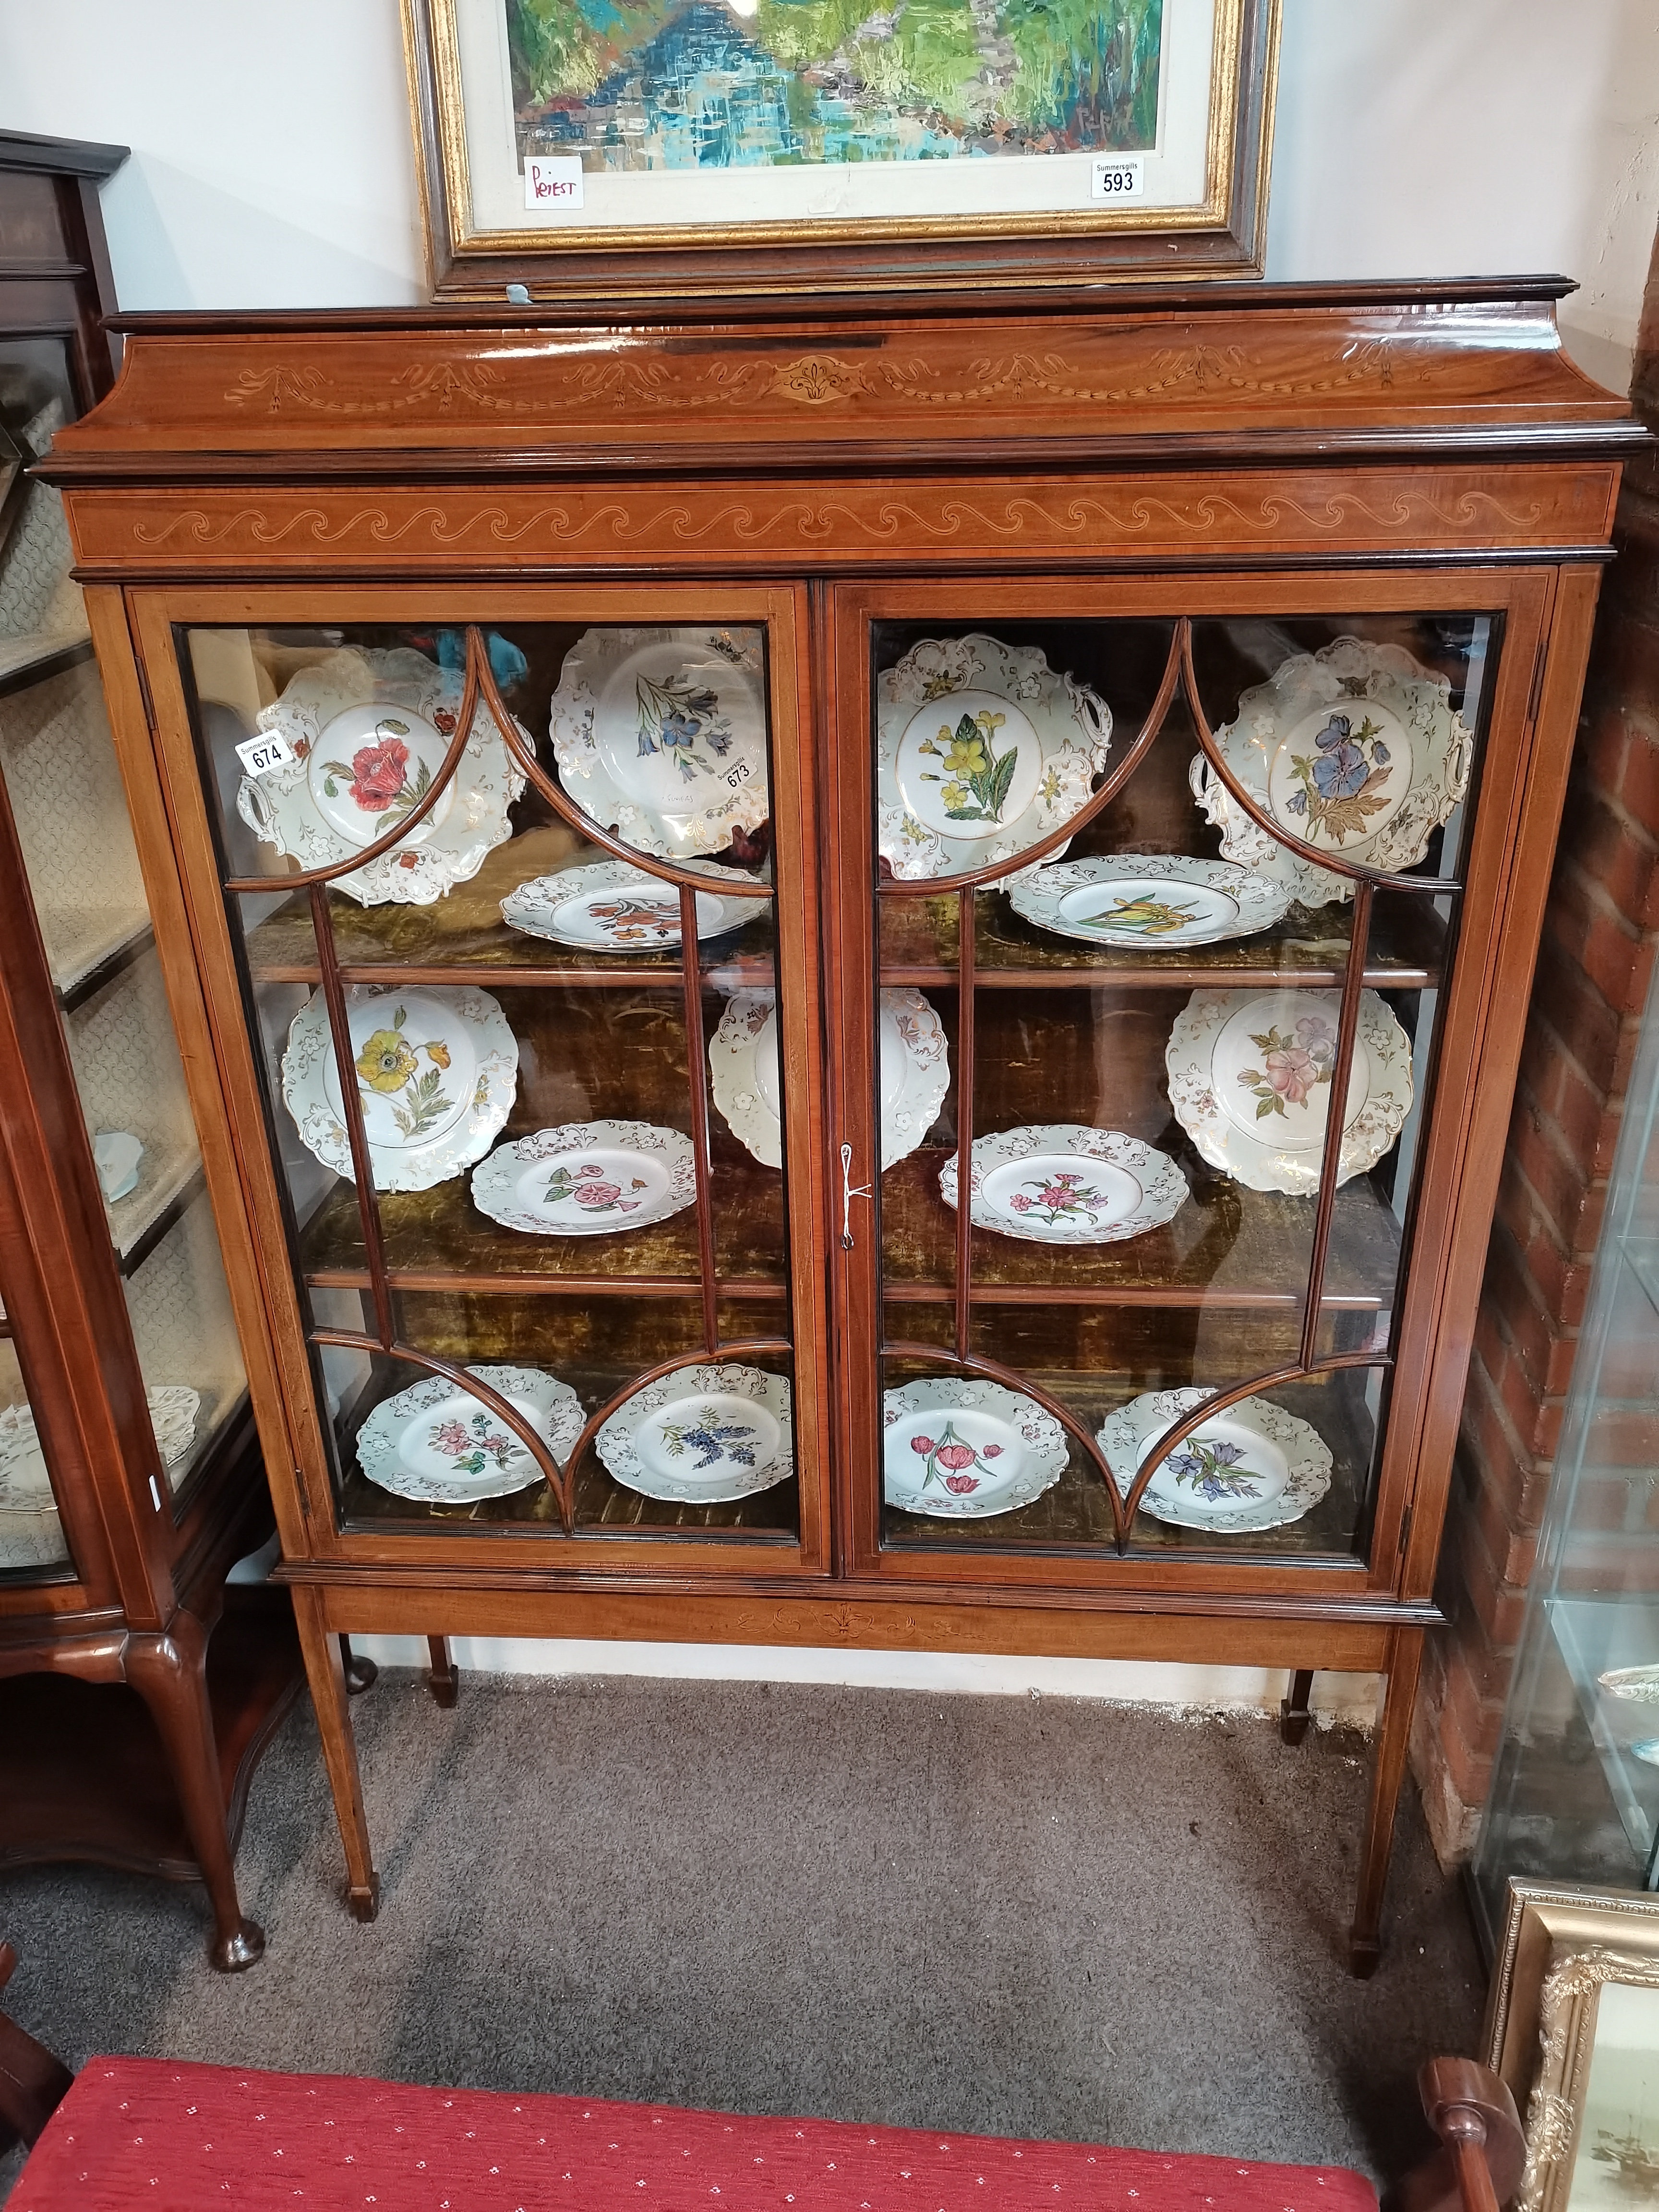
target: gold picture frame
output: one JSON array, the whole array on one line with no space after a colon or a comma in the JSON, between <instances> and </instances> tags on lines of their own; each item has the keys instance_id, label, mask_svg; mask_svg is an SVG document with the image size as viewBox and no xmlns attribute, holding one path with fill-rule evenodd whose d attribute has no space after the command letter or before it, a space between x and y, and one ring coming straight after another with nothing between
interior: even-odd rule
<instances>
[{"instance_id":1,"label":"gold picture frame","mask_svg":"<svg viewBox=\"0 0 1659 2212\"><path fill-rule=\"evenodd\" d=\"M805 21L827 43L848 0L621 0L602 17L636 16L638 44L602 83L619 33L573 37L587 21L579 0L401 0L430 283L439 299L543 301L590 304L807 296L821 302L927 292L1258 276L1262 272L1281 0L1073 0L1095 46L1060 52L1052 100L1072 101L1058 132L1027 90L1008 31L1061 16L1018 0L960 0L963 22L1004 70L989 92L964 78L964 120L918 112L915 87L891 62L902 93L877 94L850 71L862 54L872 84L902 11L873 12L836 49L836 98L822 91L826 67L787 47ZM781 119L726 133L708 127L710 42L722 57L756 58L757 102ZM1101 95L1098 40L1120 15L1145 46L1134 100ZM574 202L526 210L545 168ZM532 82L526 58L531 22L544 38ZM803 102L817 102L830 120L797 128ZM873 112L865 137L856 100L842 96L849 82ZM996 102L1034 111L1024 122L996 110ZM952 157L908 155L938 142ZM1119 185L1133 197L1100 199L1102 186Z\"/></svg>"},{"instance_id":2,"label":"gold picture frame","mask_svg":"<svg viewBox=\"0 0 1659 2212\"><path fill-rule=\"evenodd\" d=\"M1593 1890L1511 1879L1504 1932L1493 1969L1481 2055L1513 2094L1526 2130L1527 2160L1516 2212L1595 2212L1598 2206L1659 2201L1659 1895Z\"/></svg>"}]
</instances>

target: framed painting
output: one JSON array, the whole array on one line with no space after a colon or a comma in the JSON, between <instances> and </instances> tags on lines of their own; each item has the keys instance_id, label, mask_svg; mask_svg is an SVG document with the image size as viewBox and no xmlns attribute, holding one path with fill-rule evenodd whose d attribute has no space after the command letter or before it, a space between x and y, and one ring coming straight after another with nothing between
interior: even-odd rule
<instances>
[{"instance_id":1,"label":"framed painting","mask_svg":"<svg viewBox=\"0 0 1659 2212\"><path fill-rule=\"evenodd\" d=\"M538 301L826 296L1261 274L1280 0L403 0L433 289L440 297L499 298L513 285Z\"/></svg>"},{"instance_id":2,"label":"framed painting","mask_svg":"<svg viewBox=\"0 0 1659 2212\"><path fill-rule=\"evenodd\" d=\"M1494 1966L1486 2033L1486 2060L1508 2085L1524 2118L1528 2159L1516 2212L1626 2212L1633 2205L1659 2203L1659 1896L1559 1887L1512 1879L1504 1937Z\"/></svg>"}]
</instances>

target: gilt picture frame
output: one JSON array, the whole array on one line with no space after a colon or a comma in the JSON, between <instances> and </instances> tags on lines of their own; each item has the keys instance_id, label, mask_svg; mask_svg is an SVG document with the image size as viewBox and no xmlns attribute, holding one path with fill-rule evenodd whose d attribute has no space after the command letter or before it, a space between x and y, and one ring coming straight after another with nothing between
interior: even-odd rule
<instances>
[{"instance_id":1,"label":"gilt picture frame","mask_svg":"<svg viewBox=\"0 0 1659 2212\"><path fill-rule=\"evenodd\" d=\"M1281 0L401 0L431 284L439 299L515 299L576 303L858 298L955 290L1261 275Z\"/></svg>"},{"instance_id":2,"label":"gilt picture frame","mask_svg":"<svg viewBox=\"0 0 1659 2212\"><path fill-rule=\"evenodd\" d=\"M1527 2160L1516 2212L1612 2212L1659 2198L1659 1895L1604 1891L1511 1879L1506 1925L1494 1965L1481 2054L1513 2094L1526 2131Z\"/></svg>"}]
</instances>

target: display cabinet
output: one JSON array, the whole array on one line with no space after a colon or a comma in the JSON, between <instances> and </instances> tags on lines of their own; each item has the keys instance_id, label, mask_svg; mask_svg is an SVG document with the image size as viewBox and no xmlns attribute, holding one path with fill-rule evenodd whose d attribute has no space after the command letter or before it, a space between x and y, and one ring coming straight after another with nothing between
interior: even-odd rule
<instances>
[{"instance_id":1,"label":"display cabinet","mask_svg":"<svg viewBox=\"0 0 1659 2212\"><path fill-rule=\"evenodd\" d=\"M1493 1778L1470 1875L1489 1948L1502 1930L1510 1877L1659 1889L1659 1024L1651 992L1625 1108L1556 1464Z\"/></svg>"},{"instance_id":2,"label":"display cabinet","mask_svg":"<svg viewBox=\"0 0 1659 2212\"><path fill-rule=\"evenodd\" d=\"M1383 1883L1495 1181L1595 592L1631 416L1563 357L1548 280L1418 289L977 297L816 322L786 307L617 331L599 312L133 318L118 389L54 447L148 860L171 879L162 944L206 1002L187 1056L221 1211L241 1215L230 1281L345 1845L352 1908L376 1909L337 1641L343 1631L566 1634L1136 1656L1287 1667L1293 1741L1318 1667L1387 1675L1352 1943L1357 1969L1375 1964Z\"/></svg>"},{"instance_id":3,"label":"display cabinet","mask_svg":"<svg viewBox=\"0 0 1659 2212\"><path fill-rule=\"evenodd\" d=\"M252 1760L301 1679L286 1600L246 1597L222 1626L226 1573L271 1527L240 1352L150 912L58 495L26 473L58 432L109 389L115 365L99 318L111 302L95 191L125 150L0 134L0 1867L40 1858L88 1858L205 1881L213 1906L213 1962L238 1968L258 1958L264 1938L240 1911L231 1855Z\"/></svg>"}]
</instances>

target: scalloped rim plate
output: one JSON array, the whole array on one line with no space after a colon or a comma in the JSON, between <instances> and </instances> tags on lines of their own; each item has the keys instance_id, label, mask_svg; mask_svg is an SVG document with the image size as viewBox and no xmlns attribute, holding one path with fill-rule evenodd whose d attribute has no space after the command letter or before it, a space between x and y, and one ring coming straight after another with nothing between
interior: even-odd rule
<instances>
[{"instance_id":1,"label":"scalloped rim plate","mask_svg":"<svg viewBox=\"0 0 1659 2212\"><path fill-rule=\"evenodd\" d=\"M1449 684L1396 646L1344 636L1316 653L1291 655L1267 682L1242 694L1237 719L1214 732L1218 746L1231 771L1261 810L1302 840L1379 873L1400 873L1421 861L1434 829L1446 821L1468 789L1474 736L1449 706ZM1191 762L1188 781L1207 819L1222 831L1222 854L1289 887L1292 897L1308 908L1352 899L1352 880L1305 861L1283 847L1238 806L1200 751ZM1346 780L1364 778L1352 790L1319 791L1316 769L1332 762L1334 746L1318 746L1337 715L1346 718L1343 764Z\"/></svg>"},{"instance_id":2,"label":"scalloped rim plate","mask_svg":"<svg viewBox=\"0 0 1659 2212\"><path fill-rule=\"evenodd\" d=\"M1204 1159L1250 1188L1306 1197L1318 1189L1328 1100L1328 1079L1295 1094L1334 1051L1341 994L1332 990L1197 991L1176 1020L1165 1052L1169 1096L1176 1117ZM1376 991L1362 990L1338 1184L1371 1168L1395 1141L1410 1109L1413 1092L1411 1041Z\"/></svg>"},{"instance_id":3,"label":"scalloped rim plate","mask_svg":"<svg viewBox=\"0 0 1659 2212\"><path fill-rule=\"evenodd\" d=\"M1187 1443L1232 1443L1248 1454L1253 1443L1262 1448L1263 1469L1277 1485L1273 1496L1231 1509L1185 1495L1168 1468L1161 1466L1137 1509L1159 1522L1218 1534L1238 1534L1280 1527L1301 1519L1330 1490L1334 1465L1333 1453L1315 1428L1266 1398L1251 1397L1237 1402L1190 1434ZM1158 1437L1185 1414L1215 1395L1214 1386L1185 1386L1139 1395L1108 1416L1097 1437L1121 1498L1127 1498L1143 1462L1151 1455Z\"/></svg>"},{"instance_id":4,"label":"scalloped rim plate","mask_svg":"<svg viewBox=\"0 0 1659 2212\"><path fill-rule=\"evenodd\" d=\"M356 985L347 991L347 1010L375 1188L386 1192L418 1192L460 1175L484 1153L506 1121L516 1096L518 1046L497 1000L480 989L422 985L402 991L377 985ZM325 1005L320 988L293 1019L281 1067L283 1097L308 1150L325 1165L351 1180L354 1173ZM381 1072L371 1077L362 1067L377 1039L392 1040L380 1048Z\"/></svg>"},{"instance_id":5,"label":"scalloped rim plate","mask_svg":"<svg viewBox=\"0 0 1659 2212\"><path fill-rule=\"evenodd\" d=\"M1006 887L1013 909L1038 928L1071 939L1110 948L1171 951L1254 935L1280 921L1293 900L1290 888L1237 865L1180 854L1119 854L1042 865L1021 875ZM1114 918L1133 904L1141 908L1139 915L1114 926Z\"/></svg>"},{"instance_id":6,"label":"scalloped rim plate","mask_svg":"<svg viewBox=\"0 0 1659 2212\"><path fill-rule=\"evenodd\" d=\"M644 853L678 860L723 850L736 832L753 830L769 817L768 721L763 630L750 627L605 625L587 629L565 656L550 710L550 739L564 788L592 818Z\"/></svg>"},{"instance_id":7,"label":"scalloped rim plate","mask_svg":"<svg viewBox=\"0 0 1659 2212\"><path fill-rule=\"evenodd\" d=\"M640 1122L608 1119L544 1129L501 1146L474 1170L471 1186L473 1202L486 1216L509 1228L532 1235L592 1237L630 1231L658 1223L696 1202L695 1149L684 1132Z\"/></svg>"},{"instance_id":8,"label":"scalloped rim plate","mask_svg":"<svg viewBox=\"0 0 1659 2212\"><path fill-rule=\"evenodd\" d=\"M972 1148L970 1191L973 1226L1016 1238L1054 1245L1097 1244L1127 1240L1168 1224L1189 1195L1189 1188L1177 1164L1153 1147L1123 1133L1076 1124L1028 1125L975 1139ZM957 1200L957 1160L954 1152L940 1170L939 1186L945 1202L954 1208ZM1045 1207L1042 1199L1052 1191L1056 1202Z\"/></svg>"},{"instance_id":9,"label":"scalloped rim plate","mask_svg":"<svg viewBox=\"0 0 1659 2212\"><path fill-rule=\"evenodd\" d=\"M257 714L258 729L283 737L295 757L259 776L245 774L237 795L237 812L260 839L307 869L340 865L391 827L390 820L352 806L361 834L349 836L325 817L313 788L313 771L326 755L328 732L341 715L376 705L402 723L414 718L404 734L416 763L434 770L452 739L464 689L462 677L407 647L387 649L343 647L291 677L280 699ZM389 902L429 904L477 873L490 850L512 837L508 811L526 784L489 708L480 700L469 738L447 792L407 839L368 864L331 879L331 886L369 906ZM363 745L365 733L358 731L342 746L349 757Z\"/></svg>"},{"instance_id":10,"label":"scalloped rim plate","mask_svg":"<svg viewBox=\"0 0 1659 2212\"><path fill-rule=\"evenodd\" d=\"M994 1382L941 1376L920 1379L884 1392L884 1494L890 1507L928 1518L985 1518L1018 1510L1055 1486L1069 1463L1070 1443L1062 1424L1033 1400Z\"/></svg>"},{"instance_id":11,"label":"scalloped rim plate","mask_svg":"<svg viewBox=\"0 0 1659 2212\"><path fill-rule=\"evenodd\" d=\"M918 1149L936 1119L951 1082L945 1034L938 1013L919 989L896 987L880 991L880 1107L883 1170ZM782 1131L779 1109L775 994L769 990L738 991L727 1002L708 1048L713 1098L737 1138L761 1164L777 1169L782 1165Z\"/></svg>"},{"instance_id":12,"label":"scalloped rim plate","mask_svg":"<svg viewBox=\"0 0 1659 2212\"><path fill-rule=\"evenodd\" d=\"M1103 699L1066 674L1052 670L1039 647L1009 646L977 630L957 637L921 640L877 681L878 847L898 878L916 879L969 871L1013 858L1072 818L1086 802L1109 749L1113 718ZM988 732L989 753L981 774L1001 777L1007 788L1000 800L992 788L978 795L952 779L945 756L962 712L1005 720ZM953 788L979 820L952 822L946 796ZM981 724L981 751L988 742Z\"/></svg>"},{"instance_id":13,"label":"scalloped rim plate","mask_svg":"<svg viewBox=\"0 0 1659 2212\"><path fill-rule=\"evenodd\" d=\"M505 923L525 934L583 951L629 954L679 949L681 942L679 887L629 863L609 860L556 872L521 884L499 903ZM699 891L696 894L698 939L702 942L740 928L755 911L767 911L768 901L734 898ZM701 869L713 878L754 881L742 872L708 863Z\"/></svg>"},{"instance_id":14,"label":"scalloped rim plate","mask_svg":"<svg viewBox=\"0 0 1659 2212\"><path fill-rule=\"evenodd\" d=\"M594 1443L599 1456L616 1481L641 1495L659 1500L707 1504L734 1502L781 1485L794 1473L791 1385L787 1377L733 1362L682 1365L634 1395L601 1428ZM753 1454L753 1466L734 1454Z\"/></svg>"},{"instance_id":15,"label":"scalloped rim plate","mask_svg":"<svg viewBox=\"0 0 1659 2212\"><path fill-rule=\"evenodd\" d=\"M365 1477L381 1489L406 1499L433 1504L463 1504L513 1494L544 1480L543 1472L522 1442L493 1412L446 1376L432 1375L374 1406L356 1438L356 1457ZM514 1365L480 1364L464 1370L495 1390L526 1416L548 1446L561 1471L586 1422L580 1402L573 1389L542 1370ZM440 1473L446 1462L452 1470L470 1458L483 1462L475 1471Z\"/></svg>"},{"instance_id":16,"label":"scalloped rim plate","mask_svg":"<svg viewBox=\"0 0 1659 2212\"><path fill-rule=\"evenodd\" d=\"M57 1501L32 1408L24 1403L0 1409L0 1513L42 1517L57 1513ZM188 1452L193 1441L201 1393L185 1385L154 1385L146 1389L146 1402L163 1469L173 1468Z\"/></svg>"}]
</instances>

